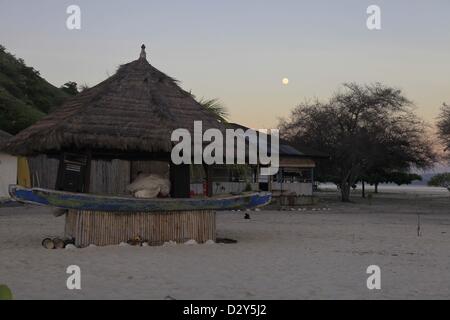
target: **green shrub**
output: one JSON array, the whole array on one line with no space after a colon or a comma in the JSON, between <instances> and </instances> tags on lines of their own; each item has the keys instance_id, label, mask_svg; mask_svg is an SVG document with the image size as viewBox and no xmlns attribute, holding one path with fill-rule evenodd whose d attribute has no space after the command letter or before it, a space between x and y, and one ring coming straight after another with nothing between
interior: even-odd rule
<instances>
[{"instance_id":1,"label":"green shrub","mask_svg":"<svg viewBox=\"0 0 450 320\"><path fill-rule=\"evenodd\" d=\"M4 285L0 285L0 300L12 300L13 298L12 292L11 291L8 286Z\"/></svg>"},{"instance_id":2,"label":"green shrub","mask_svg":"<svg viewBox=\"0 0 450 320\"><path fill-rule=\"evenodd\" d=\"M444 187L450 190L450 173L444 173L436 175L428 182L429 187L430 186L439 187Z\"/></svg>"}]
</instances>

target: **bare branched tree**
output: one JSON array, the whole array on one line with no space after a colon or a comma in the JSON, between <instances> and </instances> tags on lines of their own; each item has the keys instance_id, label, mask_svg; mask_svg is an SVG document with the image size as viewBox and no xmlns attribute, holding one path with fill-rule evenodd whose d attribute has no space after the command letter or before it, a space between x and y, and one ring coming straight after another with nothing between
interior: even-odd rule
<instances>
[{"instance_id":1,"label":"bare branched tree","mask_svg":"<svg viewBox=\"0 0 450 320\"><path fill-rule=\"evenodd\" d=\"M449 156L450 158L450 105L444 103L441 109L441 112L438 118L437 126L438 130L438 134L441 141L445 146L446 150L445 150Z\"/></svg>"},{"instance_id":2,"label":"bare branched tree","mask_svg":"<svg viewBox=\"0 0 450 320\"><path fill-rule=\"evenodd\" d=\"M365 174L374 167L382 165L386 168L408 169L414 166L422 168L430 166L435 160L435 155L423 121L414 114L412 104L399 90L378 84L368 85L360 85L351 83L343 85L343 90L337 93L327 102L316 101L303 103L293 110L289 119L283 120L280 125L283 137L289 140L296 146L305 146L325 152L330 155L330 160L324 163L321 169L322 173L322 179L336 183L340 188L343 201L349 201L351 187Z\"/></svg>"}]
</instances>

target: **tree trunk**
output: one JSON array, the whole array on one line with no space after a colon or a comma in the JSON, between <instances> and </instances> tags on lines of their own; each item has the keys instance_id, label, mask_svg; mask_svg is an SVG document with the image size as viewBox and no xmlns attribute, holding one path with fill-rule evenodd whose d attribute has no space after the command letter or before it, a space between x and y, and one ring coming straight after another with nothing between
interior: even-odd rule
<instances>
[{"instance_id":1,"label":"tree trunk","mask_svg":"<svg viewBox=\"0 0 450 320\"><path fill-rule=\"evenodd\" d=\"M375 194L378 194L378 187L379 183L375 183Z\"/></svg>"},{"instance_id":2,"label":"tree trunk","mask_svg":"<svg viewBox=\"0 0 450 320\"><path fill-rule=\"evenodd\" d=\"M350 196L351 184L347 182L343 182L342 184L341 182L341 198L342 202L350 202Z\"/></svg>"},{"instance_id":3,"label":"tree trunk","mask_svg":"<svg viewBox=\"0 0 450 320\"><path fill-rule=\"evenodd\" d=\"M341 181L341 192L342 202L351 202L350 200L351 190L352 186L356 183L356 179L358 176L358 171L357 167L352 167Z\"/></svg>"},{"instance_id":4,"label":"tree trunk","mask_svg":"<svg viewBox=\"0 0 450 320\"><path fill-rule=\"evenodd\" d=\"M363 179L362 184L362 198L366 198L365 187L365 182Z\"/></svg>"}]
</instances>

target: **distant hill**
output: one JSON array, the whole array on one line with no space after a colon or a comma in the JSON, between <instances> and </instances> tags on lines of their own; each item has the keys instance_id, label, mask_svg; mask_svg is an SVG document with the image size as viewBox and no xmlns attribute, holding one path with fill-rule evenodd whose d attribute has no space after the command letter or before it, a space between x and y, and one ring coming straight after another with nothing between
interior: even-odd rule
<instances>
[{"instance_id":1,"label":"distant hill","mask_svg":"<svg viewBox=\"0 0 450 320\"><path fill-rule=\"evenodd\" d=\"M10 133L15 134L34 123L46 114L53 108L61 104L68 96L66 92L52 85L40 76L39 72L33 68L26 66L24 61L7 52L5 48L0 45L0 129Z\"/></svg>"}]
</instances>

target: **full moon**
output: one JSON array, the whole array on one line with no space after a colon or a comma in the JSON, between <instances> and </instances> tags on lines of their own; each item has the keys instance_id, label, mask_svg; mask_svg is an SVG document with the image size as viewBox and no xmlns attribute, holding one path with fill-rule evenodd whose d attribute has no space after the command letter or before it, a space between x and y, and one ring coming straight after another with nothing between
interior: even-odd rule
<instances>
[{"instance_id":1,"label":"full moon","mask_svg":"<svg viewBox=\"0 0 450 320\"><path fill-rule=\"evenodd\" d=\"M283 85L288 85L289 83L289 79L288 78L284 78L282 81Z\"/></svg>"}]
</instances>

